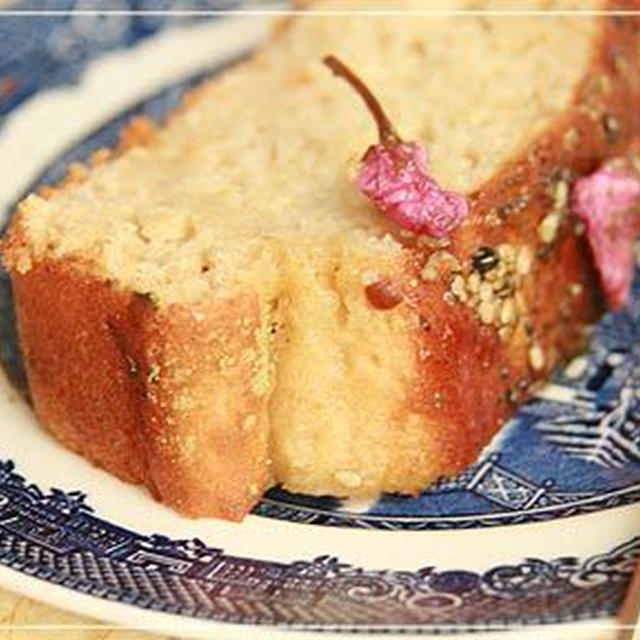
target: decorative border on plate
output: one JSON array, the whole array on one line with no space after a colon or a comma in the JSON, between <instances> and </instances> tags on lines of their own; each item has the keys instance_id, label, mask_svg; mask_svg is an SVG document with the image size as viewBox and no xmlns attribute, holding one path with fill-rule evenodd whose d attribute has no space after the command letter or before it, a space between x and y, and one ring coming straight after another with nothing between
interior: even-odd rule
<instances>
[{"instance_id":1,"label":"decorative border on plate","mask_svg":"<svg viewBox=\"0 0 640 640\"><path fill-rule=\"evenodd\" d=\"M359 514L292 504L270 497L268 493L251 512L255 515L303 524L391 531L398 530L424 531L429 530L459 530L541 522L581 515L628 505L640 502L640 483L564 505L557 505L510 512L453 516L403 516Z\"/></svg>"},{"instance_id":2,"label":"decorative border on plate","mask_svg":"<svg viewBox=\"0 0 640 640\"><path fill-rule=\"evenodd\" d=\"M440 570L427 564L413 571L373 570L352 566L328 555L287 563L232 556L197 539L174 540L162 535L142 535L108 522L95 515L82 492L53 489L46 493L15 472L12 461L0 461L0 562L23 573L91 595L152 610L226 622L318 628L385 630L394 625L409 631L437 632L445 628L463 630L471 626L504 627L513 624L548 624L613 616L620 606L640 552L640 536L590 558L563 557L550 559L526 558L516 564L497 566L481 573L466 569Z\"/></svg>"},{"instance_id":3,"label":"decorative border on plate","mask_svg":"<svg viewBox=\"0 0 640 640\"><path fill-rule=\"evenodd\" d=\"M640 483L598 494L584 495L557 494L552 491L553 478L537 484L489 457L448 483L444 490L466 492L497 505L500 510L493 513L452 516L386 516L352 513L329 507L325 509L319 500L316 505L296 504L296 500L288 500L286 495L272 492L253 511L257 515L306 524L387 530L424 530L465 529L542 521L583 514L633 503L640 501ZM58 44L64 40L75 44L72 48L59 49L55 39L32 38L26 43L29 53L6 62L14 70L33 68L36 59L59 71L60 75L51 74L46 84L37 82L25 72L25 78L33 82L32 93L49 86L77 81L83 68L93 59L108 50L124 46L128 47L165 27L164 23L150 24L138 19L112 24L113 29L102 30L111 36L94 42L87 27L63 17L59 26L60 33L65 34ZM64 153L37 181L55 181L69 162L88 156L91 149L110 143L116 130L134 113L144 112L157 119L177 102L183 91L202 76L197 74L154 95L125 111ZM0 268L0 359L5 363L14 383L23 388L25 384L19 356L9 345L16 344L10 295L5 275ZM0 94L0 114L15 107L20 102L11 102L18 94ZM615 343L618 338L618 330L612 332ZM637 321L639 313L629 315ZM212 4L207 0L197 0L205 4Z\"/></svg>"},{"instance_id":4,"label":"decorative border on plate","mask_svg":"<svg viewBox=\"0 0 640 640\"><path fill-rule=\"evenodd\" d=\"M60 14L26 17L0 14L0 40L3 54L0 60L0 127L2 118L33 96L43 90L76 84L81 81L82 75L92 61L113 50L133 47L174 25L198 22L220 18L214 11L238 8L240 0L190 0L187 7L175 0L170 0L160 3L156 0L124 0L112 1L106 11L100 16L73 14L75 10L88 8L81 0L41 0L37 3L15 0L10 8L37 11L56 10ZM172 8L204 12L196 15L144 13ZM126 11L138 12L126 15ZM26 19L29 26L25 29Z\"/></svg>"}]
</instances>

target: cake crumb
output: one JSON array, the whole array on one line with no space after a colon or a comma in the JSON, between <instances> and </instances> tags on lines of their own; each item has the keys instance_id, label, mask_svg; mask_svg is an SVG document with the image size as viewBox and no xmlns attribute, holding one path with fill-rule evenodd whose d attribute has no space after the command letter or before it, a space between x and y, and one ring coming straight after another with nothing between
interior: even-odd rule
<instances>
[{"instance_id":1,"label":"cake crumb","mask_svg":"<svg viewBox=\"0 0 640 640\"><path fill-rule=\"evenodd\" d=\"M360 487L362 484L362 480L361 476L354 471L350 470L342 470L335 472L334 477L337 482L342 485L350 489L354 489Z\"/></svg>"}]
</instances>

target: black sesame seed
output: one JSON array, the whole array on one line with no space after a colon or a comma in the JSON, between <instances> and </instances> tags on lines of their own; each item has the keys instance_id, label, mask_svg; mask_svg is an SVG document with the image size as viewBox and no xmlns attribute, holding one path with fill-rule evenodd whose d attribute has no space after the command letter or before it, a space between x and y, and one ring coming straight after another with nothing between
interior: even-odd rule
<instances>
[{"instance_id":1,"label":"black sesame seed","mask_svg":"<svg viewBox=\"0 0 640 640\"><path fill-rule=\"evenodd\" d=\"M514 207L512 203L507 203L499 205L496 209L497 216L503 217L501 218L508 217L514 211Z\"/></svg>"},{"instance_id":2,"label":"black sesame seed","mask_svg":"<svg viewBox=\"0 0 640 640\"><path fill-rule=\"evenodd\" d=\"M471 258L473 269L483 274L495 268L499 263L499 258L495 250L489 247L484 246L477 249L473 254Z\"/></svg>"},{"instance_id":3,"label":"black sesame seed","mask_svg":"<svg viewBox=\"0 0 640 640\"><path fill-rule=\"evenodd\" d=\"M524 322L524 326L526 333L529 337L533 335L534 331L534 328L532 322L528 319L527 318Z\"/></svg>"}]
</instances>

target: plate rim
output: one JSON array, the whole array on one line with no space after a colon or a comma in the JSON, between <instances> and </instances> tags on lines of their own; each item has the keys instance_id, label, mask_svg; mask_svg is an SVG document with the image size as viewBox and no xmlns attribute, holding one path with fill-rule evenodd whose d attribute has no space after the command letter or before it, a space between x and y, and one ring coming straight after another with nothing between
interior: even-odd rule
<instances>
[{"instance_id":1,"label":"plate rim","mask_svg":"<svg viewBox=\"0 0 640 640\"><path fill-rule=\"evenodd\" d=\"M175 621L179 627L184 627L186 621L193 623L194 619L181 615L169 614L153 610L149 610L142 607L121 602L114 602L102 599L93 595L83 594L69 588L58 585L53 585L49 582L35 578L35 591L40 593L40 587L44 588L43 595L34 596L39 600L79 613L87 615L87 609L102 609L107 602L111 610L115 605L114 614L114 620L120 619L120 607L125 607L122 611L122 616L126 613L131 616L135 615L142 617L157 618L159 613L163 613L159 618ZM236 637L236 634L244 633L249 630L259 630L261 634L272 634L279 636L284 632L292 634L291 627L278 628L267 625L253 625L245 623L235 624L217 620L207 619L202 622L202 633L210 634L214 631L225 631L232 635L228 637ZM16 581L20 585L34 579L33 577L0 564L0 584L5 584L5 579L10 574L6 572L11 572L10 588L22 590L16 587ZM80 609L73 608L64 604L63 600L77 602ZM357 630L358 634L367 631L367 627ZM33 596L25 586L25 595ZM322 630L324 636L332 631ZM535 625L528 625L528 629L535 629ZM562 626L574 624L575 623L562 623ZM104 617L102 612L95 617ZM441 625L433 625L433 626L441 629ZM344 635L345 631L341 631L339 635ZM200 621L198 621L197 627L200 628ZM635 484L629 488L635 488ZM391 625L385 625L385 629ZM546 625L544 629L550 629Z\"/></svg>"}]
</instances>

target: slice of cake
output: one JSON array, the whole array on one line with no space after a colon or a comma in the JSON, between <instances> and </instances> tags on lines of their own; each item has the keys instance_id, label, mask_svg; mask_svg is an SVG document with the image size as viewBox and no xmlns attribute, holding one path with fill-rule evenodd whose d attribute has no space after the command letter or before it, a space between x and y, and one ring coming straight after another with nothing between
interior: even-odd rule
<instances>
[{"instance_id":1,"label":"slice of cake","mask_svg":"<svg viewBox=\"0 0 640 640\"><path fill-rule=\"evenodd\" d=\"M383 491L417 493L438 477L454 474L470 463L512 412L559 361L583 347L585 325L597 318L605 306L584 225L569 210L574 181L614 158L633 160L639 123L639 20L598 14L527 15L399 13L385 17L312 11L346 6L324 2L282 25L269 43L252 58L202 86L160 130L138 120L124 132L119 150L99 154L91 168L72 167L64 184L28 197L20 206L1 248L15 291L19 331L35 409L41 422L64 444L126 481L145 484L157 498L186 515L241 519L267 488L279 483L291 491L342 496L371 496ZM361 192L354 180L363 155L378 139L373 119L357 94L322 63L331 54L354 69L406 139L425 146L433 183L464 199L467 217L444 237L408 232ZM518 9L613 8L613 3L518 1ZM502 9L502 2L455 0L439 3L439 9ZM423 9L423 2L404 0L392 8Z\"/></svg>"}]
</instances>

